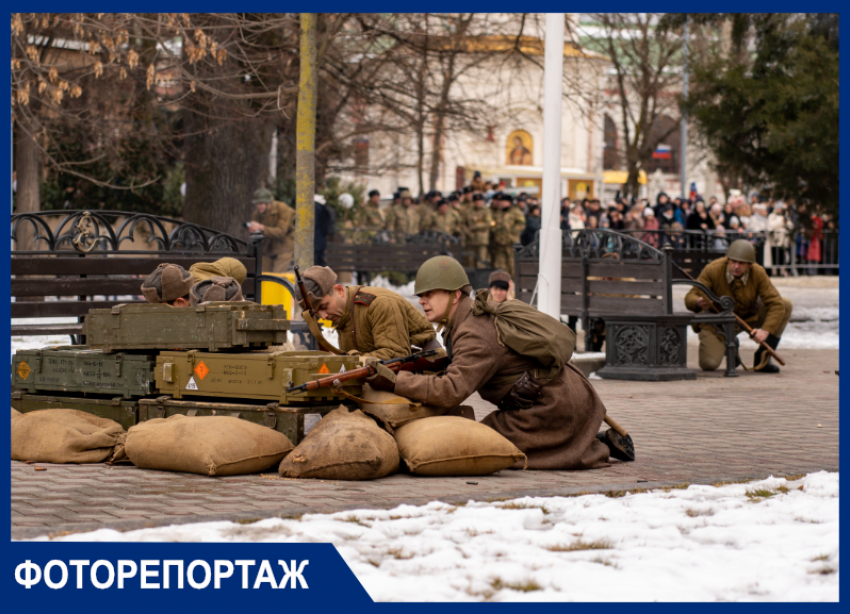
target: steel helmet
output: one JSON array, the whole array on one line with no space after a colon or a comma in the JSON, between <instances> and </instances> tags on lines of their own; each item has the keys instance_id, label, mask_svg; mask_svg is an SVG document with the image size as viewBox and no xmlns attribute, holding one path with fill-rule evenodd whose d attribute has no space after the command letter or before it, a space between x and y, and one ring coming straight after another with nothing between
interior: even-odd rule
<instances>
[{"instance_id":1,"label":"steel helmet","mask_svg":"<svg viewBox=\"0 0 850 614\"><path fill-rule=\"evenodd\" d=\"M726 252L726 258L729 259L753 264L756 262L754 246L748 241L744 239L738 239L730 244Z\"/></svg>"},{"instance_id":2,"label":"steel helmet","mask_svg":"<svg viewBox=\"0 0 850 614\"><path fill-rule=\"evenodd\" d=\"M455 291L470 283L466 272L458 261L448 256L436 256L423 263L418 270L415 281L414 294L419 295L432 290Z\"/></svg>"}]
</instances>

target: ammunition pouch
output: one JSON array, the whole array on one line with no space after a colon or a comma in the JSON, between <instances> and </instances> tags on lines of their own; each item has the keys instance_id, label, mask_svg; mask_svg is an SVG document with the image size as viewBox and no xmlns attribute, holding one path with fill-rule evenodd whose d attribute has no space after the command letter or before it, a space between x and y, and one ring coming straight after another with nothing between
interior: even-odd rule
<instances>
[{"instance_id":1,"label":"ammunition pouch","mask_svg":"<svg viewBox=\"0 0 850 614\"><path fill-rule=\"evenodd\" d=\"M522 376L516 381L505 396L498 404L499 410L521 410L531 408L542 395L543 391L544 382L534 377L528 372L524 372Z\"/></svg>"}]
</instances>

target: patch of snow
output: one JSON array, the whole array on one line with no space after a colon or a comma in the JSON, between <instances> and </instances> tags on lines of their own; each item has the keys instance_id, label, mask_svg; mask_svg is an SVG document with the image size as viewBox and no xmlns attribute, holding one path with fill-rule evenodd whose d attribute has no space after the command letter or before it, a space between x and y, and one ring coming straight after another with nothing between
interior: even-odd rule
<instances>
[{"instance_id":1,"label":"patch of snow","mask_svg":"<svg viewBox=\"0 0 850 614\"><path fill-rule=\"evenodd\" d=\"M839 474L818 472L793 482L773 477L756 482L718 486L693 485L685 489L660 490L609 497L601 494L572 497L528 497L502 502L473 502L458 506L435 501L423 506L402 505L391 510L359 510L328 514L305 514L300 520L266 519L247 525L222 521L119 532L109 529L58 537L52 541L76 541L333 543L375 601L833 601L839 600Z\"/></svg>"}]
</instances>

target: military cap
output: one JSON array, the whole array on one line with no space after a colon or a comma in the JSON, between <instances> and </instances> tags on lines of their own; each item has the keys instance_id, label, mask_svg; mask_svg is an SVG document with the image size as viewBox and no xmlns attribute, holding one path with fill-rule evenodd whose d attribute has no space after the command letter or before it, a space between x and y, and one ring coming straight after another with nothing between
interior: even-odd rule
<instances>
[{"instance_id":1,"label":"military cap","mask_svg":"<svg viewBox=\"0 0 850 614\"><path fill-rule=\"evenodd\" d=\"M488 287L493 285L494 282L501 282L510 283L512 279L510 275L505 271L501 269L495 269L490 275L488 281Z\"/></svg>"},{"instance_id":2,"label":"military cap","mask_svg":"<svg viewBox=\"0 0 850 614\"><path fill-rule=\"evenodd\" d=\"M459 201L459 197L457 193L453 191L446 199L450 202L454 202Z\"/></svg>"},{"instance_id":3,"label":"military cap","mask_svg":"<svg viewBox=\"0 0 850 614\"><path fill-rule=\"evenodd\" d=\"M449 200L443 198L438 201L436 205L438 207L449 204Z\"/></svg>"},{"instance_id":4,"label":"military cap","mask_svg":"<svg viewBox=\"0 0 850 614\"><path fill-rule=\"evenodd\" d=\"M374 196L380 196L380 192L376 189L372 189L374 190L369 191L368 196L370 198Z\"/></svg>"},{"instance_id":5,"label":"military cap","mask_svg":"<svg viewBox=\"0 0 850 614\"><path fill-rule=\"evenodd\" d=\"M260 188L255 191L253 195L252 204L269 203L273 202L274 198L272 192L265 188Z\"/></svg>"},{"instance_id":6,"label":"military cap","mask_svg":"<svg viewBox=\"0 0 850 614\"><path fill-rule=\"evenodd\" d=\"M471 193L473 190L472 186L466 186L462 189L462 193L467 194L467 193Z\"/></svg>"},{"instance_id":7,"label":"military cap","mask_svg":"<svg viewBox=\"0 0 850 614\"><path fill-rule=\"evenodd\" d=\"M169 302L188 295L194 283L194 278L191 272L178 265L163 263L158 266L156 270L147 277L141 287L143 294L148 302L155 303Z\"/></svg>"},{"instance_id":8,"label":"military cap","mask_svg":"<svg viewBox=\"0 0 850 614\"><path fill-rule=\"evenodd\" d=\"M514 202L514 198L511 194L504 192L501 195L501 196L500 200L505 201L512 203Z\"/></svg>"},{"instance_id":9,"label":"military cap","mask_svg":"<svg viewBox=\"0 0 850 614\"><path fill-rule=\"evenodd\" d=\"M478 193L472 195L472 201L482 201L484 200L484 196L482 194Z\"/></svg>"},{"instance_id":10,"label":"military cap","mask_svg":"<svg viewBox=\"0 0 850 614\"><path fill-rule=\"evenodd\" d=\"M304 271L303 276L304 284L312 305L315 306L325 296L330 293L337 281L337 275L330 267L312 266ZM299 289L297 289L296 296L298 303L303 308L307 308Z\"/></svg>"},{"instance_id":11,"label":"military cap","mask_svg":"<svg viewBox=\"0 0 850 614\"><path fill-rule=\"evenodd\" d=\"M233 277L214 276L207 280L201 281L192 286L190 293L190 302L192 306L207 302L220 302L224 301L229 302L244 301L241 286Z\"/></svg>"},{"instance_id":12,"label":"military cap","mask_svg":"<svg viewBox=\"0 0 850 614\"><path fill-rule=\"evenodd\" d=\"M403 190L399 192L399 198L403 199L408 198L412 198L412 195L410 191L406 189Z\"/></svg>"}]
</instances>

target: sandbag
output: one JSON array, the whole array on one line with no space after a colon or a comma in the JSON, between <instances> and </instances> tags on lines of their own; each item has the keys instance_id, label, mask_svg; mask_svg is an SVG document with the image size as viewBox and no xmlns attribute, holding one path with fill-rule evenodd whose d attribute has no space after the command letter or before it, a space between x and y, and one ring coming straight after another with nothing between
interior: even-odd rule
<instances>
[{"instance_id":1,"label":"sandbag","mask_svg":"<svg viewBox=\"0 0 850 614\"><path fill-rule=\"evenodd\" d=\"M342 405L322 418L303 440L280 464L279 474L286 477L343 480L367 480L383 477L397 471L400 461L394 438L360 410L350 411Z\"/></svg>"},{"instance_id":2,"label":"sandbag","mask_svg":"<svg viewBox=\"0 0 850 614\"><path fill-rule=\"evenodd\" d=\"M514 444L490 427L475 421L455 416L437 416L411 422L397 430L394 435L400 453L412 473L421 475L440 476L484 475L508 468L518 461L525 461L525 456Z\"/></svg>"},{"instance_id":3,"label":"sandbag","mask_svg":"<svg viewBox=\"0 0 850 614\"><path fill-rule=\"evenodd\" d=\"M364 384L362 392L357 403L360 409L365 413L377 418L394 429L420 418L444 414L446 409L423 404L411 401L394 393L372 389L368 384Z\"/></svg>"},{"instance_id":4,"label":"sandbag","mask_svg":"<svg viewBox=\"0 0 850 614\"><path fill-rule=\"evenodd\" d=\"M226 476L261 472L277 465L285 455L293 449L293 444L285 435L267 427L231 416L201 416L189 417L177 414L170 417L148 420L130 428L124 450L130 461L138 467L171 471L179 471L211 476Z\"/></svg>"},{"instance_id":5,"label":"sandbag","mask_svg":"<svg viewBox=\"0 0 850 614\"><path fill-rule=\"evenodd\" d=\"M11 460L44 462L61 464L68 463L84 464L89 463L100 463L111 459L116 445L127 433L120 424L112 420L84 412L70 409L47 409L28 412L13 418L11 422Z\"/></svg>"}]
</instances>

